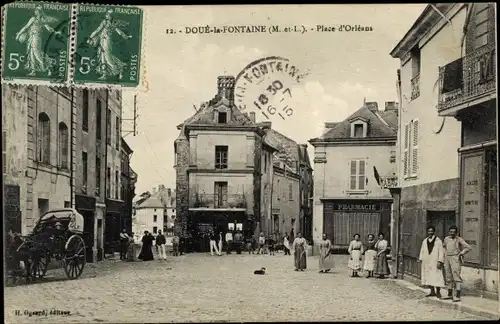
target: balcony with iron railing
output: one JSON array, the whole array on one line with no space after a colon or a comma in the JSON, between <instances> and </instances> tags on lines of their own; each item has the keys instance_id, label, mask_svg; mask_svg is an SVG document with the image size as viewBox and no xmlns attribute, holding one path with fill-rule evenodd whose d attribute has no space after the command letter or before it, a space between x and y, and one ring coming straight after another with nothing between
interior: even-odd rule
<instances>
[{"instance_id":1,"label":"balcony with iron railing","mask_svg":"<svg viewBox=\"0 0 500 324\"><path fill-rule=\"evenodd\" d=\"M207 194L195 194L194 199L190 203L190 208L198 208L219 209L223 209L246 208L247 206L246 199L244 194L228 194L221 196L214 194Z\"/></svg>"},{"instance_id":2,"label":"balcony with iron railing","mask_svg":"<svg viewBox=\"0 0 500 324\"><path fill-rule=\"evenodd\" d=\"M446 65L439 68L439 76L438 113L442 116L454 116L458 110L481 103L496 97L496 65L495 44L480 47L473 52Z\"/></svg>"}]
</instances>

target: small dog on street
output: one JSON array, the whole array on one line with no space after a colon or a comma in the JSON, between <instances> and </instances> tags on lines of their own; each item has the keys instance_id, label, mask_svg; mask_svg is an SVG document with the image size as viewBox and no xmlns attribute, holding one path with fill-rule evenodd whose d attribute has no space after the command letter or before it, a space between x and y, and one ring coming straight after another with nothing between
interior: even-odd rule
<instances>
[{"instance_id":1,"label":"small dog on street","mask_svg":"<svg viewBox=\"0 0 500 324\"><path fill-rule=\"evenodd\" d=\"M262 267L264 268L261 268L260 270L256 270L255 269L254 274L259 275L265 275L266 268Z\"/></svg>"}]
</instances>

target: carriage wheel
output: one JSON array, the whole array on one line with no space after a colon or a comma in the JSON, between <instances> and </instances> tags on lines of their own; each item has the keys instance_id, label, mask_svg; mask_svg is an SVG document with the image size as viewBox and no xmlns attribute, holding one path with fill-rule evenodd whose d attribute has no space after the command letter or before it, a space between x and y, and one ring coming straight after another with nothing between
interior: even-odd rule
<instances>
[{"instance_id":1,"label":"carriage wheel","mask_svg":"<svg viewBox=\"0 0 500 324\"><path fill-rule=\"evenodd\" d=\"M65 247L64 256L64 269L66 274L68 278L73 279L77 279L82 274L84 266L86 261L85 250L85 245L83 239L78 235L72 235L67 242Z\"/></svg>"}]
</instances>

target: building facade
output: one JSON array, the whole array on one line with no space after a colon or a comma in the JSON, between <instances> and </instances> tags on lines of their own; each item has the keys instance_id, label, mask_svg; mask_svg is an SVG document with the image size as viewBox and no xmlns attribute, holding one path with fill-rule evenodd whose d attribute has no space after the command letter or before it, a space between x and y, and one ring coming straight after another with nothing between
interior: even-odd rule
<instances>
[{"instance_id":1,"label":"building facade","mask_svg":"<svg viewBox=\"0 0 500 324\"><path fill-rule=\"evenodd\" d=\"M308 148L307 144L299 144L299 170L298 170L300 177L299 190L300 212L301 225L300 226L302 233L306 239L312 242L313 240L313 207L314 185L313 169L312 167L307 148Z\"/></svg>"},{"instance_id":2,"label":"building facade","mask_svg":"<svg viewBox=\"0 0 500 324\"><path fill-rule=\"evenodd\" d=\"M135 185L137 181L137 174L131 169L130 164L131 159L133 151L124 139L122 137L121 142L121 167L120 165L121 175L120 189L121 191L120 196L124 202L124 206L122 215L121 220L121 228L126 230L130 234L132 231L133 199L135 196Z\"/></svg>"},{"instance_id":3,"label":"building facade","mask_svg":"<svg viewBox=\"0 0 500 324\"><path fill-rule=\"evenodd\" d=\"M386 102L384 111L379 111L377 102L366 102L363 106L345 120L337 123L326 123L326 131L322 136L309 141L315 149L314 160L314 192L313 235L314 241L318 242L324 233L333 243L335 249L346 249L355 234L360 234L364 240L368 234L376 235L380 232L384 233L388 240L391 232L390 225L392 197L388 189L380 188L380 177L395 175L396 169L396 154L395 150L397 135L398 105L394 102Z\"/></svg>"},{"instance_id":4,"label":"building facade","mask_svg":"<svg viewBox=\"0 0 500 324\"><path fill-rule=\"evenodd\" d=\"M224 76L218 78L218 92L214 99L204 105L190 118L177 127L181 132L174 144L176 158L175 165L177 176L176 182L177 230L181 236L187 238L189 249L201 251L208 250L208 231L223 232L238 229L246 236L252 235L258 228L261 212L261 192L262 152L264 132L249 116L242 113L234 104L234 77Z\"/></svg>"},{"instance_id":5,"label":"building facade","mask_svg":"<svg viewBox=\"0 0 500 324\"><path fill-rule=\"evenodd\" d=\"M444 118L454 117L461 125L461 139L458 151L459 177L459 198L457 224L460 228L462 237L471 245L472 251L465 256L464 276L470 286L493 292L498 292L498 219L497 136L496 37L495 5L491 3L479 3L466 5L466 16L464 20L464 42L461 55L452 58L438 69L440 78L437 111Z\"/></svg>"},{"instance_id":6,"label":"building facade","mask_svg":"<svg viewBox=\"0 0 500 324\"><path fill-rule=\"evenodd\" d=\"M267 235L272 233L277 234L281 237L286 233L288 234L301 232L300 221L300 174L291 168L284 162L278 160L274 162L273 171L272 204L272 219Z\"/></svg>"},{"instance_id":7,"label":"building facade","mask_svg":"<svg viewBox=\"0 0 500 324\"><path fill-rule=\"evenodd\" d=\"M495 9L493 4L440 4L428 6L405 36L393 50L390 55L401 60L400 87L402 109L399 137L399 166L400 208L401 272L420 277L420 266L416 263L420 243L425 236L425 224L434 224L440 237L446 236L449 226L457 224L461 236L470 244L473 250L466 257L462 273L466 289L498 292L498 231L496 137L495 28Z\"/></svg>"},{"instance_id":8,"label":"building facade","mask_svg":"<svg viewBox=\"0 0 500 324\"><path fill-rule=\"evenodd\" d=\"M109 95L107 90L99 90L56 88L44 86L3 86L3 145L4 163L4 202L9 226L25 235L31 232L39 217L47 211L59 208L74 208L84 216L84 237L88 262L93 262L102 258L104 251L104 237L106 205L105 201L106 193L105 168L108 158L106 144L108 136L106 129L106 110L108 106ZM117 123L121 125L120 117Z\"/></svg>"}]
</instances>

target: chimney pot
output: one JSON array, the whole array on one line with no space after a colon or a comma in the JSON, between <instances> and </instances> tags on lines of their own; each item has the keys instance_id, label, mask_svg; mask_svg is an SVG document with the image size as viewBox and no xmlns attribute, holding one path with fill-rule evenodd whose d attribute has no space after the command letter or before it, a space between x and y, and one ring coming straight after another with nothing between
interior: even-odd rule
<instances>
[{"instance_id":1,"label":"chimney pot","mask_svg":"<svg viewBox=\"0 0 500 324\"><path fill-rule=\"evenodd\" d=\"M249 115L250 118L253 123L257 122L256 121L256 116L255 112L250 112Z\"/></svg>"},{"instance_id":2,"label":"chimney pot","mask_svg":"<svg viewBox=\"0 0 500 324\"><path fill-rule=\"evenodd\" d=\"M265 122L261 122L259 125L264 129L271 129L272 123L273 122L267 121L263 121Z\"/></svg>"},{"instance_id":3,"label":"chimney pot","mask_svg":"<svg viewBox=\"0 0 500 324\"><path fill-rule=\"evenodd\" d=\"M386 101L385 104L385 111L397 111L398 109L398 103L394 101Z\"/></svg>"},{"instance_id":4,"label":"chimney pot","mask_svg":"<svg viewBox=\"0 0 500 324\"><path fill-rule=\"evenodd\" d=\"M219 76L218 79L218 94L220 98L225 98L232 102L234 101L234 99L235 77L231 76Z\"/></svg>"},{"instance_id":5,"label":"chimney pot","mask_svg":"<svg viewBox=\"0 0 500 324\"><path fill-rule=\"evenodd\" d=\"M378 103L376 102L366 102L365 104L368 109L372 111L378 111Z\"/></svg>"}]
</instances>

